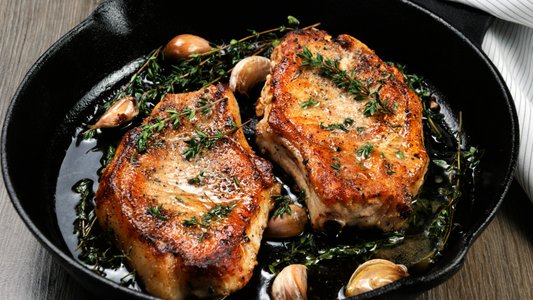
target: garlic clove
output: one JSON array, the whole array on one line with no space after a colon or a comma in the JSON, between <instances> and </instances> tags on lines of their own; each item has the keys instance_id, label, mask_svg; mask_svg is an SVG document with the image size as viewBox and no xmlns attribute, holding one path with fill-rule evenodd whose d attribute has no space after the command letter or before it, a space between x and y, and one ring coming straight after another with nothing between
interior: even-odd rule
<instances>
[{"instance_id":1,"label":"garlic clove","mask_svg":"<svg viewBox=\"0 0 533 300\"><path fill-rule=\"evenodd\" d=\"M286 266L277 276L272 286L272 296L273 300L307 300L307 268L303 265L297 264Z\"/></svg>"},{"instance_id":2,"label":"garlic clove","mask_svg":"<svg viewBox=\"0 0 533 300\"><path fill-rule=\"evenodd\" d=\"M265 231L265 236L269 237L278 238L286 238L296 236L302 233L307 225L308 221L307 211L303 208L294 204L290 204L291 214L284 214L281 216L271 217L268 223L267 228Z\"/></svg>"},{"instance_id":3,"label":"garlic clove","mask_svg":"<svg viewBox=\"0 0 533 300\"><path fill-rule=\"evenodd\" d=\"M189 57L190 54L196 53L201 54L209 51L213 48L210 46L208 41L198 36L190 34L182 34L175 37L164 47L163 52L166 58L171 60L176 61L180 59Z\"/></svg>"},{"instance_id":4,"label":"garlic clove","mask_svg":"<svg viewBox=\"0 0 533 300\"><path fill-rule=\"evenodd\" d=\"M134 97L126 96L126 97L119 99L98 121L95 125L91 125L88 127L92 129L105 128L110 128L117 127L129 121L139 113L139 110L136 99Z\"/></svg>"},{"instance_id":5,"label":"garlic clove","mask_svg":"<svg viewBox=\"0 0 533 300\"><path fill-rule=\"evenodd\" d=\"M243 59L238 63L236 65L231 73L229 85L233 92L237 91L248 96L248 92L257 84L261 82L266 80L266 76L270 74L270 61L268 58L260 56L252 56Z\"/></svg>"},{"instance_id":6,"label":"garlic clove","mask_svg":"<svg viewBox=\"0 0 533 300\"><path fill-rule=\"evenodd\" d=\"M364 263L358 267L351 277L345 289L345 295L350 297L364 293L378 288L391 283L402 278L409 276L407 269L404 265L396 264L390 261L382 259L374 259Z\"/></svg>"}]
</instances>

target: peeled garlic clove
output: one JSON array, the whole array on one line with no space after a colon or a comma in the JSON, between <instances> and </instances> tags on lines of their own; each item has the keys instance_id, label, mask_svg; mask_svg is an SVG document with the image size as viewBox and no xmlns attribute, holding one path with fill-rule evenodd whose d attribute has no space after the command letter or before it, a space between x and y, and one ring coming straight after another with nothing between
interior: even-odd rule
<instances>
[{"instance_id":1,"label":"peeled garlic clove","mask_svg":"<svg viewBox=\"0 0 533 300\"><path fill-rule=\"evenodd\" d=\"M307 300L307 268L303 265L297 264L286 266L277 276L272 286L272 294L273 300Z\"/></svg>"},{"instance_id":2,"label":"peeled garlic clove","mask_svg":"<svg viewBox=\"0 0 533 300\"><path fill-rule=\"evenodd\" d=\"M233 92L238 91L243 94L247 94L255 85L263 81L265 81L267 76L270 72L270 59L260 56L252 56L243 59L236 65L231 73L229 85Z\"/></svg>"},{"instance_id":3,"label":"peeled garlic clove","mask_svg":"<svg viewBox=\"0 0 533 300\"><path fill-rule=\"evenodd\" d=\"M269 237L278 238L286 238L296 236L300 234L304 231L308 221L307 211L303 208L293 204L290 204L291 214L284 214L281 216L272 217L269 221L267 227L265 231L265 236Z\"/></svg>"},{"instance_id":4,"label":"peeled garlic clove","mask_svg":"<svg viewBox=\"0 0 533 300\"><path fill-rule=\"evenodd\" d=\"M175 37L164 47L163 52L166 58L171 60L176 61L180 59L189 57L190 54L196 53L201 54L209 51L213 48L210 46L208 41L198 36L190 34L182 34Z\"/></svg>"},{"instance_id":5,"label":"peeled garlic clove","mask_svg":"<svg viewBox=\"0 0 533 300\"><path fill-rule=\"evenodd\" d=\"M357 268L350 279L345 291L345 295L349 297L370 291L391 283L402 278L409 276L407 269L404 265L398 265L385 259L374 259L364 263Z\"/></svg>"},{"instance_id":6,"label":"peeled garlic clove","mask_svg":"<svg viewBox=\"0 0 533 300\"><path fill-rule=\"evenodd\" d=\"M119 126L129 121L139 113L139 110L136 99L133 97L127 96L122 98L115 103L98 121L95 125L91 125L88 127L92 129L105 128L110 128Z\"/></svg>"}]
</instances>

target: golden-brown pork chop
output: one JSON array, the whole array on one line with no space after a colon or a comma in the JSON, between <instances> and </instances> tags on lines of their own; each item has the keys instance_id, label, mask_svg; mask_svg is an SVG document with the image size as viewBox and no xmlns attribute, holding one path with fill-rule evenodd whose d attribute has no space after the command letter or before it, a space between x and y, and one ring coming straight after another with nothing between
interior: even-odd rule
<instances>
[{"instance_id":1,"label":"golden-brown pork chop","mask_svg":"<svg viewBox=\"0 0 533 300\"><path fill-rule=\"evenodd\" d=\"M306 190L308 197L307 203L313 227L318 230L339 230L345 226L376 227L386 231L400 228L412 212L411 200L417 193L422 183L427 169L428 159L424 145L422 129L422 102L404 83L404 77L396 68L385 63L368 47L353 37L346 35L333 38L324 31L312 30L298 30L288 34L274 50L271 56L272 70L263 89L256 109L258 115L265 115L256 128L257 142L262 152L275 161L294 177L300 188ZM387 109L394 113L376 112L372 115L364 115L365 104L375 97L359 100L345 87L339 87L329 78L319 75L320 67L302 66L304 60L296 55L304 52L304 44L315 57L318 52L325 58L339 62L339 68L352 75L371 91L378 91L382 102L388 102Z\"/></svg>"},{"instance_id":2,"label":"golden-brown pork chop","mask_svg":"<svg viewBox=\"0 0 533 300\"><path fill-rule=\"evenodd\" d=\"M271 193L279 194L279 184L274 182L271 164L255 155L246 141L241 129L231 133L240 123L239 111L235 98L227 85L209 86L204 91L169 95L154 108L151 116L145 119L143 125L150 126L177 113L185 112L176 126L174 120L167 121L162 129L154 129L146 150L139 153L138 141L144 127L134 128L125 135L117 149L115 157L103 173L96 196L96 212L100 225L106 230L113 228L118 248L130 253L131 267L137 270L138 277L150 294L167 299L183 299L193 295L202 298L227 295L243 287L249 281L256 263L256 257L269 212ZM212 147L203 147L200 137L218 136L204 141L215 141ZM212 106L207 114L201 114L208 101ZM195 110L195 116L189 120L190 112ZM197 156L190 150L202 150Z\"/></svg>"}]
</instances>

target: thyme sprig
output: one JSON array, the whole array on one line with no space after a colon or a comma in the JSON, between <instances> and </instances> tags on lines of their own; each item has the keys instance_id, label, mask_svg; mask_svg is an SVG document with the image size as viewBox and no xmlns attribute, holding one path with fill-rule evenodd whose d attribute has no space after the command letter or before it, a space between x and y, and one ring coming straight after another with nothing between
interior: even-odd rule
<instances>
[{"instance_id":1,"label":"thyme sprig","mask_svg":"<svg viewBox=\"0 0 533 300\"><path fill-rule=\"evenodd\" d=\"M149 116L154 105L161 100L169 93L181 93L195 91L221 80L230 74L236 64L244 58L255 55L262 55L269 56L269 52L281 42L277 34L299 27L299 21L290 15L288 19L289 27L283 26L259 32L254 30L248 30L251 34L238 40L233 39L227 44L217 45L212 43L212 50L201 54L193 54L188 57L171 64L167 62L162 54L161 47L151 52L147 57L144 63L132 77L123 89L110 101L101 106L103 110L107 111L117 99L127 96L135 97L139 106L140 115ZM95 137L95 130L89 130L84 133L84 139L89 139ZM317 27L319 23L303 28L305 29Z\"/></svg>"},{"instance_id":2,"label":"thyme sprig","mask_svg":"<svg viewBox=\"0 0 533 300\"><path fill-rule=\"evenodd\" d=\"M195 117L197 112L201 112L202 115L206 115L210 111L213 106L222 101L227 100L227 98L223 98L210 103L207 98L200 97L201 101L198 101L199 107L192 109L185 109L180 112L173 110L165 110L169 115L167 118L163 119L156 117L151 120L156 122L154 123L148 123L140 126L141 132L137 137L136 142L138 149L138 153L141 154L148 150L148 141L153 135L155 131L161 131L165 128L166 124L171 123L174 129L179 126L181 117L186 116L190 121Z\"/></svg>"},{"instance_id":3,"label":"thyme sprig","mask_svg":"<svg viewBox=\"0 0 533 300\"><path fill-rule=\"evenodd\" d=\"M187 180L189 184L198 185L198 186L201 185L202 178L200 177L205 177L204 173L206 172L202 171L194 177Z\"/></svg>"},{"instance_id":4,"label":"thyme sprig","mask_svg":"<svg viewBox=\"0 0 533 300\"><path fill-rule=\"evenodd\" d=\"M361 148L356 151L357 155L362 155L366 158L365 159L369 158L372 152L374 152L374 148L372 144L368 142L361 147Z\"/></svg>"},{"instance_id":5,"label":"thyme sprig","mask_svg":"<svg viewBox=\"0 0 533 300\"><path fill-rule=\"evenodd\" d=\"M324 130L327 130L334 131L337 129L341 130L347 133L349 132L349 131L343 123L333 123L328 125L324 125L322 121L319 125L320 128Z\"/></svg>"},{"instance_id":6,"label":"thyme sprig","mask_svg":"<svg viewBox=\"0 0 533 300\"><path fill-rule=\"evenodd\" d=\"M106 154L105 158L102 159L102 166L99 170L99 173L102 174L107 166L110 164L116 153L116 147L112 146L109 146L107 151Z\"/></svg>"},{"instance_id":7,"label":"thyme sprig","mask_svg":"<svg viewBox=\"0 0 533 300\"><path fill-rule=\"evenodd\" d=\"M195 215L190 219L186 219L182 222L184 226L195 226L197 225L206 228L210 227L212 224L225 218L230 214L234 207L238 205L240 201L232 203L227 205L217 204L209 211L203 215L200 221Z\"/></svg>"},{"instance_id":8,"label":"thyme sprig","mask_svg":"<svg viewBox=\"0 0 533 300\"><path fill-rule=\"evenodd\" d=\"M218 128L215 134L209 135L202 131L195 129L196 134L198 134L198 137L192 137L184 142L189 145L189 148L182 153L185 157L189 161L195 158L199 155L205 150L209 149L220 140L229 135L233 134L248 123L252 121L250 120L238 126L233 122L230 130L224 133Z\"/></svg>"},{"instance_id":9,"label":"thyme sprig","mask_svg":"<svg viewBox=\"0 0 533 300\"><path fill-rule=\"evenodd\" d=\"M309 99L301 103L303 104L300 105L300 109L305 110L303 109L308 109L314 107L315 107L321 102L319 101L318 101L312 97L309 98Z\"/></svg>"},{"instance_id":10,"label":"thyme sprig","mask_svg":"<svg viewBox=\"0 0 533 300\"><path fill-rule=\"evenodd\" d=\"M154 208L152 202L153 201L150 201L150 205L147 209L148 213L154 217L154 219L156 218L164 221L168 221L169 220L168 218L161 215L161 210L163 206L163 204L159 205L159 206Z\"/></svg>"},{"instance_id":11,"label":"thyme sprig","mask_svg":"<svg viewBox=\"0 0 533 300\"><path fill-rule=\"evenodd\" d=\"M298 263L307 266L314 266L323 260L346 258L367 260L380 249L395 246L402 242L405 238L404 234L398 231L386 232L380 239L370 241L366 241L355 237L354 241L355 245L342 245L330 246L323 248L318 248L314 239L314 235L310 233L302 236L299 240L293 240L289 246L284 246L288 249L282 252L282 257L268 266L271 273L276 274L285 265Z\"/></svg>"},{"instance_id":12,"label":"thyme sprig","mask_svg":"<svg viewBox=\"0 0 533 300\"><path fill-rule=\"evenodd\" d=\"M161 69L157 62L157 58L161 51L162 46L155 50L150 53L141 67L132 76L129 81L120 92L115 95L112 100L107 102L101 107L104 112L104 114L120 99L127 96L134 96L144 92L143 91L144 82L142 74L144 70L148 67L148 75L145 77L153 78L153 74L157 74ZM95 135L96 129L90 127L87 131L83 132L83 138L86 140L92 139ZM140 104L140 108L145 112L147 110L145 106L146 101L144 101Z\"/></svg>"},{"instance_id":13,"label":"thyme sprig","mask_svg":"<svg viewBox=\"0 0 533 300\"><path fill-rule=\"evenodd\" d=\"M457 149L453 156L451 164L449 164L444 160L433 160L433 163L444 168L449 180L447 187L439 188L439 193L444 196L447 202L438 212L428 227L428 236L433 240L436 245L436 250L427 257L435 257L440 255L450 236L453 228L461 225L454 223L454 215L456 206L462 195L463 186L469 173L474 171L484 153L484 150L480 150L476 147L471 146L466 149L461 149L463 133L462 128L462 111L459 114L459 128L457 134Z\"/></svg>"},{"instance_id":14,"label":"thyme sprig","mask_svg":"<svg viewBox=\"0 0 533 300\"><path fill-rule=\"evenodd\" d=\"M396 103L390 107L390 100L384 101L380 99L379 92L382 87L384 80L378 80L379 84L376 89L371 90L372 81L368 81L366 85L359 80L355 78L355 68L350 74L345 70L340 69L339 61L325 57L317 52L315 56L304 44L303 48L303 52L296 55L302 59L302 62L300 66L320 67L319 75L332 79L333 83L340 87L346 87L349 92L355 95L355 100L362 100L369 99L365 106L363 113L365 116L373 115L377 112L386 114L394 112L398 105L398 103Z\"/></svg>"},{"instance_id":15,"label":"thyme sprig","mask_svg":"<svg viewBox=\"0 0 533 300\"><path fill-rule=\"evenodd\" d=\"M78 257L83 263L93 266L93 271L102 276L107 276L105 269L116 269L125 264L125 259L129 259L131 248L126 252L122 251L118 252L113 244L113 231L111 227L106 233L95 226L97 218L94 214L94 204L91 199L95 196L92 190L93 181L89 179L84 179L73 185L73 191L80 194L81 198L76 208L77 215L74 224L74 230L78 237L78 245L74 252L80 251ZM127 281L121 280L122 283L126 285L134 284L136 271L134 270L124 277L132 276L132 279Z\"/></svg>"}]
</instances>

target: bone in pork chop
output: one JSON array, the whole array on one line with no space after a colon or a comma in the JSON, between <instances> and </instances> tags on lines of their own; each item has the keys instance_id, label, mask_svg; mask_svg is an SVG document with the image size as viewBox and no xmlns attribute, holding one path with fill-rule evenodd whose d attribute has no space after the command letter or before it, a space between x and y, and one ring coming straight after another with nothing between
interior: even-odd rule
<instances>
[{"instance_id":1,"label":"bone in pork chop","mask_svg":"<svg viewBox=\"0 0 533 300\"><path fill-rule=\"evenodd\" d=\"M288 34L274 50L271 56L271 72L264 87L256 109L257 115L265 115L256 127L257 143L261 151L284 168L307 193L307 205L313 227L318 230L337 231L345 226L374 227L387 231L400 228L412 213L411 202L422 184L429 160L424 145L422 126L422 103L418 96L405 85L405 79L396 67L386 64L365 45L351 36L341 35L334 39L324 31L312 30L297 30ZM304 52L304 44L314 56L318 52L325 58L339 62L338 68L358 80L371 91L379 91L380 98L393 113L384 113L377 111L372 115L364 113L366 102L376 98L358 99L344 86L340 87L330 78L320 75L320 66L302 66L303 60L297 55Z\"/></svg>"},{"instance_id":2,"label":"bone in pork chop","mask_svg":"<svg viewBox=\"0 0 533 300\"><path fill-rule=\"evenodd\" d=\"M249 280L257 263L256 258L271 204L271 194L279 194L279 184L274 181L271 164L255 155L246 141L241 129L231 133L240 123L239 109L235 99L227 85L209 86L201 91L184 94L170 94L155 107L150 117L145 119L143 125L156 123L172 116L173 112L184 112L196 110L193 118L189 119L190 114L181 116L178 123L167 121L162 129L156 128L148 141L146 150L139 153L138 140L143 131L142 126L131 130L123 138L110 165L104 170L96 196L96 212L100 225L106 230L113 229L116 245L126 253L131 249L128 261L137 272L139 280L150 294L167 299L184 299L193 295L200 298L220 297L241 289ZM215 142L210 148L200 140L203 134L218 137L202 140ZM206 102L214 103L207 114L202 113Z\"/></svg>"}]
</instances>

